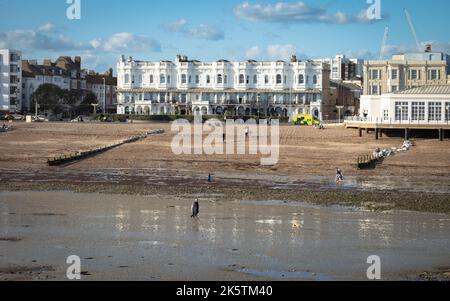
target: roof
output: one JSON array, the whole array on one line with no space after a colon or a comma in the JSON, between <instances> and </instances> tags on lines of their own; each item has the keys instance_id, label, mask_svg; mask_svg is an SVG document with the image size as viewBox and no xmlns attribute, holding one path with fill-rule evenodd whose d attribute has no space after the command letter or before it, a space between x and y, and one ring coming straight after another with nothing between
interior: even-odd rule
<instances>
[{"instance_id":1,"label":"roof","mask_svg":"<svg viewBox=\"0 0 450 301\"><path fill-rule=\"evenodd\" d=\"M90 84L99 84L103 85L103 79L105 79L105 84L111 86L117 86L117 79L118 78L105 75L101 75L95 74L96 75L90 74L89 73L86 77L87 83Z\"/></svg>"},{"instance_id":2,"label":"roof","mask_svg":"<svg viewBox=\"0 0 450 301\"><path fill-rule=\"evenodd\" d=\"M52 65L39 65L29 64L28 61L22 61L22 76L24 77L28 77L33 78L37 75L50 76L69 76L69 73L65 70L56 66Z\"/></svg>"},{"instance_id":3,"label":"roof","mask_svg":"<svg viewBox=\"0 0 450 301\"><path fill-rule=\"evenodd\" d=\"M446 94L450 94L450 85L429 85L425 86L422 86L404 90L398 91L393 94L409 94L407 95L414 94L419 94L423 95L428 94L435 94L433 95L441 94L439 95Z\"/></svg>"},{"instance_id":4,"label":"roof","mask_svg":"<svg viewBox=\"0 0 450 301\"><path fill-rule=\"evenodd\" d=\"M343 82L332 80L330 80L330 86L332 87L336 87L340 86L353 91L354 90L362 90L362 87L357 84L353 83Z\"/></svg>"}]
</instances>

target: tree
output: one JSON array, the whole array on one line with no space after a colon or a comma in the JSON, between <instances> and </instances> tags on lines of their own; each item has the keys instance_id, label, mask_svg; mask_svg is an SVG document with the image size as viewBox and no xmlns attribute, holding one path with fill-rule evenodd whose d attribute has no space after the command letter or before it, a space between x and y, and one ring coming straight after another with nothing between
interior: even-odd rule
<instances>
[{"instance_id":1,"label":"tree","mask_svg":"<svg viewBox=\"0 0 450 301\"><path fill-rule=\"evenodd\" d=\"M98 102L97 98L95 94L91 92L89 92L81 103L78 105L77 110L80 115L88 115L92 113L93 111L92 103L93 104L98 104Z\"/></svg>"},{"instance_id":2,"label":"tree","mask_svg":"<svg viewBox=\"0 0 450 301\"><path fill-rule=\"evenodd\" d=\"M55 114L59 114L63 112L65 103L65 91L55 85L51 84L43 84L32 94L31 99L31 110L34 111L36 102L37 102L41 110L48 110Z\"/></svg>"}]
</instances>

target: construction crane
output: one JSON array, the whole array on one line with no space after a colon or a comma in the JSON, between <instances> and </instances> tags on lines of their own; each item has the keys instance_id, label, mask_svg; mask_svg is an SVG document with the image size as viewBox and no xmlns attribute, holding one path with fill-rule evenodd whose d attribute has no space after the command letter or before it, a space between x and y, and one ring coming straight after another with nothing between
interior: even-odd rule
<instances>
[{"instance_id":1,"label":"construction crane","mask_svg":"<svg viewBox=\"0 0 450 301\"><path fill-rule=\"evenodd\" d=\"M419 52L422 52L422 48L421 43L420 44L414 25L411 16L406 8L404 9L409 25L415 40L416 44L417 47Z\"/></svg>"},{"instance_id":2,"label":"construction crane","mask_svg":"<svg viewBox=\"0 0 450 301\"><path fill-rule=\"evenodd\" d=\"M385 28L382 44L380 53L380 57L379 59L380 61L383 60L386 46L387 45L387 41L389 36L389 28L387 25Z\"/></svg>"}]
</instances>

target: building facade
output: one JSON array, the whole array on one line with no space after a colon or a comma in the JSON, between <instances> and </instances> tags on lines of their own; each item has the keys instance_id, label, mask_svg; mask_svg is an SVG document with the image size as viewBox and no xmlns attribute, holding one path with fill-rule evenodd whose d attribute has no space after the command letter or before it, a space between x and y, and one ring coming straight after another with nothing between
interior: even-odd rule
<instances>
[{"instance_id":1,"label":"building facade","mask_svg":"<svg viewBox=\"0 0 450 301\"><path fill-rule=\"evenodd\" d=\"M343 55L337 55L333 58L328 58L316 59L312 60L316 62L326 63L330 65L330 72L331 70L330 76L331 80L339 81L343 81L359 79L363 79L363 69L364 61L360 59L350 59Z\"/></svg>"},{"instance_id":2,"label":"building facade","mask_svg":"<svg viewBox=\"0 0 450 301\"><path fill-rule=\"evenodd\" d=\"M21 53L22 52L8 49L0 49L0 112L13 113L21 110L22 81L21 64Z\"/></svg>"},{"instance_id":3,"label":"building facade","mask_svg":"<svg viewBox=\"0 0 450 301\"><path fill-rule=\"evenodd\" d=\"M104 108L108 113L116 113L117 101L116 93L117 87L117 78L113 77L113 70L111 69L104 74L99 74L92 71L90 72L81 68L81 57L69 58L71 57L61 56L54 62L48 59L44 60L41 65L35 60L22 60L22 76L23 80L21 97L22 101L21 111L29 112L31 105L31 98L34 92L43 84L53 84L64 90L78 91L80 96L80 103L89 91L96 95L99 105L98 109L103 112ZM102 103L106 101L105 105Z\"/></svg>"},{"instance_id":4,"label":"building facade","mask_svg":"<svg viewBox=\"0 0 450 301\"><path fill-rule=\"evenodd\" d=\"M99 109L103 112L114 114L117 112L117 78L113 76L113 71L114 70L110 69L103 74L99 74L92 71L87 75L87 89L91 92L95 94L99 104Z\"/></svg>"},{"instance_id":5,"label":"building facade","mask_svg":"<svg viewBox=\"0 0 450 301\"><path fill-rule=\"evenodd\" d=\"M447 84L448 72L449 56L441 53L424 52L426 53L415 53L396 55L392 56L392 59L388 61L366 61L364 65L364 95L380 95L412 88L427 85L443 85Z\"/></svg>"},{"instance_id":6,"label":"building facade","mask_svg":"<svg viewBox=\"0 0 450 301\"><path fill-rule=\"evenodd\" d=\"M22 91L22 111L30 111L31 105L31 98L34 92L43 84L53 84L64 90L70 90L71 78L70 74L68 71L56 66L48 60L45 60L43 64L40 66L36 60L22 60L22 76L23 80Z\"/></svg>"},{"instance_id":7,"label":"building facade","mask_svg":"<svg viewBox=\"0 0 450 301\"><path fill-rule=\"evenodd\" d=\"M427 85L387 94L377 95L363 95L361 101L361 117L369 122L393 124L439 124L443 123L448 124L450 121L450 85Z\"/></svg>"},{"instance_id":8,"label":"building facade","mask_svg":"<svg viewBox=\"0 0 450 301\"><path fill-rule=\"evenodd\" d=\"M329 77L330 71L329 64L309 61L305 62L298 61L294 56L291 62L280 61L268 62L247 61L243 62L231 62L224 60L209 63L190 60L182 56L177 56L177 61L143 62L122 56L117 66L118 78L118 103L117 110L118 114L177 114L186 115L190 114L247 116L251 115L280 116L292 117L296 114L303 113L311 114L321 119L332 109L329 103Z\"/></svg>"}]
</instances>

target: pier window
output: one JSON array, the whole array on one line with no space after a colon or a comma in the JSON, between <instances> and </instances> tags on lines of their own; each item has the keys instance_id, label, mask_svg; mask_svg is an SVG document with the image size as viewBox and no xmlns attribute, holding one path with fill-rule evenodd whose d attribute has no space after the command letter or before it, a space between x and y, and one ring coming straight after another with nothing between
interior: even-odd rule
<instances>
[{"instance_id":1,"label":"pier window","mask_svg":"<svg viewBox=\"0 0 450 301\"><path fill-rule=\"evenodd\" d=\"M150 75L149 78L150 84L153 84L154 83L154 79L153 75Z\"/></svg>"},{"instance_id":2,"label":"pier window","mask_svg":"<svg viewBox=\"0 0 450 301\"><path fill-rule=\"evenodd\" d=\"M317 80L318 82L317 77L315 74L313 77L313 84L317 84Z\"/></svg>"},{"instance_id":3,"label":"pier window","mask_svg":"<svg viewBox=\"0 0 450 301\"><path fill-rule=\"evenodd\" d=\"M442 119L442 103L438 102L429 102L428 111L429 109L429 115L428 117L429 121L441 121Z\"/></svg>"},{"instance_id":4,"label":"pier window","mask_svg":"<svg viewBox=\"0 0 450 301\"><path fill-rule=\"evenodd\" d=\"M227 84L228 82L228 77L226 74L224 77L224 84Z\"/></svg>"},{"instance_id":5,"label":"pier window","mask_svg":"<svg viewBox=\"0 0 450 301\"><path fill-rule=\"evenodd\" d=\"M254 75L253 78L253 84L257 84L258 81L257 76L258 75Z\"/></svg>"},{"instance_id":6,"label":"pier window","mask_svg":"<svg viewBox=\"0 0 450 301\"><path fill-rule=\"evenodd\" d=\"M210 75L207 75L206 78L206 83L209 84L211 83L211 79Z\"/></svg>"},{"instance_id":7,"label":"pier window","mask_svg":"<svg viewBox=\"0 0 450 301\"><path fill-rule=\"evenodd\" d=\"M171 78L169 74L167 77L167 83L170 84L171 80Z\"/></svg>"},{"instance_id":8,"label":"pier window","mask_svg":"<svg viewBox=\"0 0 450 301\"><path fill-rule=\"evenodd\" d=\"M420 80L420 70L414 69L413 68L410 72L410 79L413 80Z\"/></svg>"},{"instance_id":9,"label":"pier window","mask_svg":"<svg viewBox=\"0 0 450 301\"><path fill-rule=\"evenodd\" d=\"M372 70L371 73L371 79L373 80L377 80L381 77L379 76L380 74L379 70L375 69L377 70Z\"/></svg>"},{"instance_id":10,"label":"pier window","mask_svg":"<svg viewBox=\"0 0 450 301\"><path fill-rule=\"evenodd\" d=\"M450 102L446 102L445 104L446 112L445 116L446 120L446 121L450 121Z\"/></svg>"},{"instance_id":11,"label":"pier window","mask_svg":"<svg viewBox=\"0 0 450 301\"><path fill-rule=\"evenodd\" d=\"M282 84L282 77L279 73L276 77L276 84Z\"/></svg>"},{"instance_id":12,"label":"pier window","mask_svg":"<svg viewBox=\"0 0 450 301\"><path fill-rule=\"evenodd\" d=\"M412 105L412 118L410 118L414 121L425 121L425 102L413 102Z\"/></svg>"},{"instance_id":13,"label":"pier window","mask_svg":"<svg viewBox=\"0 0 450 301\"><path fill-rule=\"evenodd\" d=\"M383 120L385 121L389 121L389 110L384 110L383 113Z\"/></svg>"},{"instance_id":14,"label":"pier window","mask_svg":"<svg viewBox=\"0 0 450 301\"><path fill-rule=\"evenodd\" d=\"M264 76L264 81L266 85L269 84L269 76L267 75Z\"/></svg>"},{"instance_id":15,"label":"pier window","mask_svg":"<svg viewBox=\"0 0 450 301\"><path fill-rule=\"evenodd\" d=\"M434 69L436 70L431 70L429 74L429 79L432 80L439 80L440 78L440 70L438 70Z\"/></svg>"},{"instance_id":16,"label":"pier window","mask_svg":"<svg viewBox=\"0 0 450 301\"><path fill-rule=\"evenodd\" d=\"M195 83L198 84L200 83L200 79L199 75L196 75L195 79Z\"/></svg>"},{"instance_id":17,"label":"pier window","mask_svg":"<svg viewBox=\"0 0 450 301\"><path fill-rule=\"evenodd\" d=\"M181 77L181 82L182 84L186 84L187 82L187 78L186 74L182 74Z\"/></svg>"},{"instance_id":18,"label":"pier window","mask_svg":"<svg viewBox=\"0 0 450 301\"><path fill-rule=\"evenodd\" d=\"M165 84L166 83L166 79L164 74L161 74L160 77L160 84Z\"/></svg>"},{"instance_id":19,"label":"pier window","mask_svg":"<svg viewBox=\"0 0 450 301\"><path fill-rule=\"evenodd\" d=\"M395 120L398 121L408 121L409 117L408 115L409 106L408 102L395 102Z\"/></svg>"},{"instance_id":20,"label":"pier window","mask_svg":"<svg viewBox=\"0 0 450 301\"><path fill-rule=\"evenodd\" d=\"M223 82L223 78L221 74L218 74L217 77L217 82L218 84L222 84Z\"/></svg>"},{"instance_id":21,"label":"pier window","mask_svg":"<svg viewBox=\"0 0 450 301\"><path fill-rule=\"evenodd\" d=\"M298 83L300 84L304 84L304 75L302 74L299 75Z\"/></svg>"},{"instance_id":22,"label":"pier window","mask_svg":"<svg viewBox=\"0 0 450 301\"><path fill-rule=\"evenodd\" d=\"M391 72L391 79L394 80L398 79L398 70L396 69L392 69Z\"/></svg>"},{"instance_id":23,"label":"pier window","mask_svg":"<svg viewBox=\"0 0 450 301\"><path fill-rule=\"evenodd\" d=\"M129 74L125 74L124 82L125 84L129 84L130 82L130 75Z\"/></svg>"}]
</instances>

